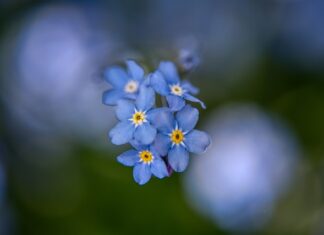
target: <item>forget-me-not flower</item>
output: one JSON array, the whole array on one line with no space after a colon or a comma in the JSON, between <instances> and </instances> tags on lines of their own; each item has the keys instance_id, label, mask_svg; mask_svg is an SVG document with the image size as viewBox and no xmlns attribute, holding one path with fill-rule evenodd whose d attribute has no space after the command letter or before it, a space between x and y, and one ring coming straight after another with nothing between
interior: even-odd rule
<instances>
[{"instance_id":1,"label":"forget-me-not flower","mask_svg":"<svg viewBox=\"0 0 324 235\"><path fill-rule=\"evenodd\" d=\"M119 121L115 127L110 130L109 136L113 144L118 145L129 143L133 146L133 149L125 152L116 159L124 165L133 167L133 173L134 179L138 184L142 185L148 182L153 174L158 178L163 178L170 175L173 171L180 172L184 171L188 165L189 161L189 153L203 153L210 144L210 137L204 132L194 129L199 117L198 109L186 104L186 101L197 102L205 109L204 103L194 96L199 92L198 88L194 87L189 81L181 81L175 64L171 62L161 62L158 69L145 79L144 70L133 60L126 61L127 67L127 71L120 67L116 66L106 70L105 75L107 82L111 84L113 88L105 92L103 96L103 103L109 105L116 105L116 115ZM162 108L155 105L155 97L157 92L162 98ZM194 61L188 58L188 63L184 69L188 72L194 65ZM166 99L167 105L163 102Z\"/></svg>"},{"instance_id":2,"label":"forget-me-not flower","mask_svg":"<svg viewBox=\"0 0 324 235\"><path fill-rule=\"evenodd\" d=\"M183 109L175 114L175 119L173 113L169 111L165 111L160 113L157 117L156 122L156 126L159 132L156 137L155 141L153 145L160 154L162 156L166 156L169 164L175 172L181 172L185 170L188 164L189 160L189 152L197 154L204 152L210 143L210 137L204 132L194 129L199 117L199 113L197 109L190 106L191 105L186 105Z\"/></svg>"},{"instance_id":3,"label":"forget-me-not flower","mask_svg":"<svg viewBox=\"0 0 324 235\"><path fill-rule=\"evenodd\" d=\"M124 98L129 99L136 99L138 92L140 86L144 79L144 72L143 68L138 65L135 61L131 60L126 60L127 68L127 72L122 68L118 66L114 66L107 69L104 74L104 77L107 82L112 85L113 88L104 92L102 99L104 104L111 105L116 105L119 100Z\"/></svg>"},{"instance_id":4,"label":"forget-me-not flower","mask_svg":"<svg viewBox=\"0 0 324 235\"><path fill-rule=\"evenodd\" d=\"M150 75L150 83L156 92L163 96L165 96L171 111L178 111L182 109L186 104L185 100L194 102L198 102L204 108L206 108L204 103L200 100L192 95L198 93L198 90L188 82L184 81L184 82L181 81L176 67L174 63L168 61L166 62L161 62L157 71L156 71Z\"/></svg>"},{"instance_id":5,"label":"forget-me-not flower","mask_svg":"<svg viewBox=\"0 0 324 235\"><path fill-rule=\"evenodd\" d=\"M153 142L157 132L156 128L152 125L152 121L154 121L154 118L159 110L160 109L152 109L155 103L155 94L154 90L150 87L143 83L140 88L138 96L135 102L130 100L122 99L117 102L116 111L116 115L120 122L109 132L109 136L113 144L119 145L128 143L133 138L141 144L146 145L150 144Z\"/></svg>"},{"instance_id":6,"label":"forget-me-not flower","mask_svg":"<svg viewBox=\"0 0 324 235\"><path fill-rule=\"evenodd\" d=\"M134 179L138 184L142 185L146 183L150 180L152 174L161 179L168 176L167 168L165 163L156 150L151 146L137 145L136 144L135 149L127 151L117 157L117 160L121 163L126 166L133 166L133 175Z\"/></svg>"}]
</instances>

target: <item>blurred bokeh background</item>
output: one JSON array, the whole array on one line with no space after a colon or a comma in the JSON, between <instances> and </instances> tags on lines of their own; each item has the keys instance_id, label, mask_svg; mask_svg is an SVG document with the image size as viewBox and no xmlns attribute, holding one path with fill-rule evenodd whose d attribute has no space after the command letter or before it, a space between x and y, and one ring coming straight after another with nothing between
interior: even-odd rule
<instances>
[{"instance_id":1,"label":"blurred bokeh background","mask_svg":"<svg viewBox=\"0 0 324 235\"><path fill-rule=\"evenodd\" d=\"M0 0L0 234L54 235L61 234L110 234L114 235L133 234L200 234L300 234L321 235L324 231L324 0L146 0L132 1L104 0L60 1ZM101 104L102 92L109 87L102 79L102 70L108 66L129 58L136 59L149 71L153 70L160 60L173 60L183 71L191 70L183 75L201 89L199 97L206 102L208 109L201 111L199 127L212 135L212 145L204 155L191 156L190 166L184 174L175 174L164 180L151 180L147 185L140 187L133 182L131 170L117 163L116 156L128 147L111 146L106 134L116 121L112 108Z\"/></svg>"}]
</instances>

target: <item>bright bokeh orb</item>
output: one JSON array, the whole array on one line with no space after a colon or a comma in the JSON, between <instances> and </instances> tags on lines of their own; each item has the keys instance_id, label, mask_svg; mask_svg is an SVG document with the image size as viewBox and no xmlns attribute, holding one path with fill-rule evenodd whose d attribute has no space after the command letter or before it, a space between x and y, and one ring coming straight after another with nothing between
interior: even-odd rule
<instances>
[{"instance_id":1,"label":"bright bokeh orb","mask_svg":"<svg viewBox=\"0 0 324 235\"><path fill-rule=\"evenodd\" d=\"M193 156L191 166L185 179L185 187L190 204L201 213L210 218L223 228L229 230L252 230L260 228L270 218L274 204L279 197L287 188L290 184L299 155L293 136L288 131L280 122L254 106L243 105L226 107L213 114L204 129L209 132L212 138L212 145L203 156Z\"/></svg>"},{"instance_id":2,"label":"bright bokeh orb","mask_svg":"<svg viewBox=\"0 0 324 235\"><path fill-rule=\"evenodd\" d=\"M11 129L23 140L30 141L41 147L49 145L53 149L59 149L63 141L83 141L95 146L99 143L106 144L106 132L113 123L114 118L111 110L104 106L101 101L102 92L108 88L101 78L100 72L103 68L102 66L110 60L110 56L116 48L114 41L109 35L108 30L104 31L102 25L93 26L94 17L84 7L65 4L49 4L34 9L27 14L22 22L18 22L15 26L13 32L9 32L4 45L4 60L8 66L4 68L4 91L1 95L6 107L6 121Z\"/></svg>"}]
</instances>

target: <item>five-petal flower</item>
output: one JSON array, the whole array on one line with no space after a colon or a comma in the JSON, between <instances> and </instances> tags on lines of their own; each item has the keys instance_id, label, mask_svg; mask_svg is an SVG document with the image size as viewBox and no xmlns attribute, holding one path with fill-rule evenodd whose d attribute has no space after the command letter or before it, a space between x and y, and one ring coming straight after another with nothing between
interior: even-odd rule
<instances>
[{"instance_id":1,"label":"five-petal flower","mask_svg":"<svg viewBox=\"0 0 324 235\"><path fill-rule=\"evenodd\" d=\"M102 99L103 103L109 105L116 105L119 100L124 98L131 99L136 99L140 85L144 80L144 70L137 63L132 60L126 61L128 71L126 71L122 68L118 66L114 66L107 69L104 73L104 78L113 88L104 92Z\"/></svg>"},{"instance_id":2,"label":"five-petal flower","mask_svg":"<svg viewBox=\"0 0 324 235\"><path fill-rule=\"evenodd\" d=\"M210 143L210 139L208 135L204 132L194 129L199 117L199 113L197 109L190 106L191 105L186 105L183 109L175 114L175 119L173 113L169 111L165 110L164 112L161 112L155 121L157 123L156 126L159 132L156 137L154 144L153 144L157 151L163 156L167 156L168 162L174 171L181 172L185 170L188 164L189 160L189 152L197 154L204 152Z\"/></svg>"},{"instance_id":3,"label":"five-petal flower","mask_svg":"<svg viewBox=\"0 0 324 235\"><path fill-rule=\"evenodd\" d=\"M142 84L137 98L135 102L128 100L124 99L117 101L116 111L116 115L120 122L110 131L109 136L113 144L119 145L128 143L133 138L143 145L147 145L153 142L157 133L156 128L151 125L151 122L153 115L156 111L152 108L155 103L155 94L152 88L148 87L144 84Z\"/></svg>"},{"instance_id":4,"label":"five-petal flower","mask_svg":"<svg viewBox=\"0 0 324 235\"><path fill-rule=\"evenodd\" d=\"M165 96L171 111L178 111L182 109L185 105L185 100L201 103L202 108L206 108L204 103L200 100L191 94L198 94L198 89L193 86L187 81L180 81L179 75L175 65L171 62L161 62L157 71L156 71L150 75L150 84L159 95Z\"/></svg>"},{"instance_id":5,"label":"five-petal flower","mask_svg":"<svg viewBox=\"0 0 324 235\"><path fill-rule=\"evenodd\" d=\"M133 166L133 175L134 179L138 184L142 185L146 183L150 180L152 174L161 179L168 176L168 171L165 163L156 150L151 146L140 145L136 145L133 150L129 150L118 156L117 159L120 163L126 166Z\"/></svg>"}]
</instances>

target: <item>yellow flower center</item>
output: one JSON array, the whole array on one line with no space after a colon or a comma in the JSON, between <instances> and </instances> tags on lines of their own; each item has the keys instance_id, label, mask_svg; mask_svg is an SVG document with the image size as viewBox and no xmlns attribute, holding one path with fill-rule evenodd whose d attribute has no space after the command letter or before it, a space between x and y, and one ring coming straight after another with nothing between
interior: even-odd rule
<instances>
[{"instance_id":1,"label":"yellow flower center","mask_svg":"<svg viewBox=\"0 0 324 235\"><path fill-rule=\"evenodd\" d=\"M140 111L136 111L133 115L131 119L130 119L136 127L137 126L138 126L144 123L145 121L146 123L146 116L144 112Z\"/></svg>"},{"instance_id":2,"label":"yellow flower center","mask_svg":"<svg viewBox=\"0 0 324 235\"><path fill-rule=\"evenodd\" d=\"M174 129L171 134L170 136L171 140L174 144L181 144L183 142L184 138L184 134L181 130L177 129Z\"/></svg>"},{"instance_id":3,"label":"yellow flower center","mask_svg":"<svg viewBox=\"0 0 324 235\"><path fill-rule=\"evenodd\" d=\"M124 88L124 91L128 93L133 93L137 91L138 89L138 82L137 82L133 80L129 80L131 81L127 82Z\"/></svg>"},{"instance_id":4,"label":"yellow flower center","mask_svg":"<svg viewBox=\"0 0 324 235\"><path fill-rule=\"evenodd\" d=\"M153 152L151 152L147 150L142 150L144 151L139 152L140 161L146 164L149 164L153 162L154 157L152 153Z\"/></svg>"},{"instance_id":5,"label":"yellow flower center","mask_svg":"<svg viewBox=\"0 0 324 235\"><path fill-rule=\"evenodd\" d=\"M172 94L179 96L183 95L183 90L181 86L179 85L171 85L170 88Z\"/></svg>"}]
</instances>

